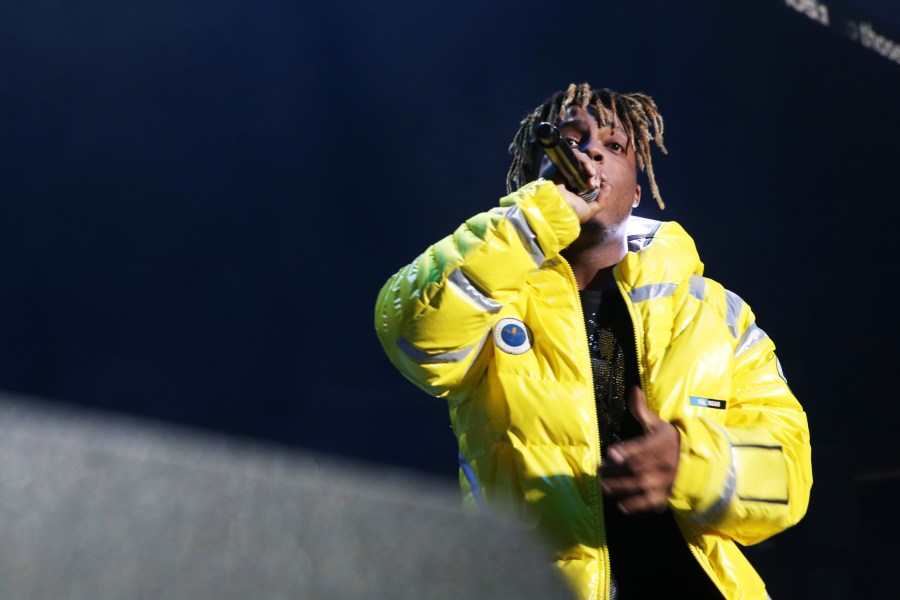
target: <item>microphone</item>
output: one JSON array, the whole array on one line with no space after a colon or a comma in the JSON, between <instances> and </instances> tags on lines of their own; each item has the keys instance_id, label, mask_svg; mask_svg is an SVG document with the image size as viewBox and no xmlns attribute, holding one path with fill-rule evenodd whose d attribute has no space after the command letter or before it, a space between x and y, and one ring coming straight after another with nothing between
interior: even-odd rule
<instances>
[{"instance_id":1,"label":"microphone","mask_svg":"<svg viewBox=\"0 0 900 600\"><path fill-rule=\"evenodd\" d=\"M594 202L599 194L599 189L591 189L587 183L589 177L584 171L581 164L572 151L566 144L560 144L560 132L554 125L548 122L542 122L535 126L534 132L549 159L563 175L568 183L567 187L580 196L587 202Z\"/></svg>"}]
</instances>

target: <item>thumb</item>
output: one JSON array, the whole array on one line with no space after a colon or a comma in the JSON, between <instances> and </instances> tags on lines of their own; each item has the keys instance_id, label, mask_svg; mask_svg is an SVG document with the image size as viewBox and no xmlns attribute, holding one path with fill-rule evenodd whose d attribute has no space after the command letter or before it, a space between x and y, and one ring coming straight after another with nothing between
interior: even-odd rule
<instances>
[{"instance_id":1,"label":"thumb","mask_svg":"<svg viewBox=\"0 0 900 600\"><path fill-rule=\"evenodd\" d=\"M661 421L660 417L647 407L644 394L642 390L639 386L634 386L630 388L628 396L628 408L631 413L646 432L654 430Z\"/></svg>"}]
</instances>

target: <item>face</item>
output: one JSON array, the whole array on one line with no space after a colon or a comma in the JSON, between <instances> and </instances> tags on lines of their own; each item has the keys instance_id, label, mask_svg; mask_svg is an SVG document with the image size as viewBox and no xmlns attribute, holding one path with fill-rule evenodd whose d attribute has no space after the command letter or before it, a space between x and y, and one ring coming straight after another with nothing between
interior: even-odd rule
<instances>
[{"instance_id":1,"label":"face","mask_svg":"<svg viewBox=\"0 0 900 600\"><path fill-rule=\"evenodd\" d=\"M555 124L560 131L562 143L567 144L583 164L593 164L601 181L600 194L597 201L605 205L592 220L605 228L621 226L639 202L641 190L637 182L637 168L633 145L629 144L627 134L618 122L613 126L600 126L593 107L583 108L575 106L568 108L564 119ZM564 180L553 164L544 155L539 176L559 182Z\"/></svg>"}]
</instances>

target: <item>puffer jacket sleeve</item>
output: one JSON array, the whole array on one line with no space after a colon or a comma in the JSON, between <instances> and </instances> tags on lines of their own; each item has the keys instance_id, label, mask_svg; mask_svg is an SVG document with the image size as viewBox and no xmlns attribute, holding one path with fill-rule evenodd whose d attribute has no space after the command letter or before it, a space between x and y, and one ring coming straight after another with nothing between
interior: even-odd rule
<instances>
[{"instance_id":1,"label":"puffer jacket sleeve","mask_svg":"<svg viewBox=\"0 0 900 600\"><path fill-rule=\"evenodd\" d=\"M528 275L547 259L555 256L578 236L580 229L579 220L552 182L538 179L503 198L499 207L468 219L451 234L431 246L411 263L394 274L380 290L375 307L375 326L377 335L390 360L404 376L431 395L445 396L473 372L473 366L501 308L516 297Z\"/></svg>"},{"instance_id":2,"label":"puffer jacket sleeve","mask_svg":"<svg viewBox=\"0 0 900 600\"><path fill-rule=\"evenodd\" d=\"M737 296L719 286L730 313L735 335L732 388L723 423L704 418L686 419L675 423L682 440L679 468L670 499L673 509L687 515L701 529L727 536L744 545L758 543L797 523L806 514L812 482L811 447L806 414L788 386L775 352L775 344L757 325L751 308Z\"/></svg>"}]
</instances>

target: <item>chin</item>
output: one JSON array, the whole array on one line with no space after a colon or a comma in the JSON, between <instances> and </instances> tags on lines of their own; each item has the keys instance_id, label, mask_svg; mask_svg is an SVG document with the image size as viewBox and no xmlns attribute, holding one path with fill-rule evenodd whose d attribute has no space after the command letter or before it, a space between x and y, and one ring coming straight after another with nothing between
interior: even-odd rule
<instances>
[{"instance_id":1,"label":"chin","mask_svg":"<svg viewBox=\"0 0 900 600\"><path fill-rule=\"evenodd\" d=\"M590 239L592 243L600 243L615 239L622 236L625 230L625 224L628 219L615 223L607 223L600 219L599 215L594 218L581 225L581 233L580 238L586 241Z\"/></svg>"},{"instance_id":2,"label":"chin","mask_svg":"<svg viewBox=\"0 0 900 600\"><path fill-rule=\"evenodd\" d=\"M582 234L601 241L614 237L619 226L606 223L596 218L580 225Z\"/></svg>"},{"instance_id":3,"label":"chin","mask_svg":"<svg viewBox=\"0 0 900 600\"><path fill-rule=\"evenodd\" d=\"M610 232L607 225L596 220L591 220L581 224L581 230L578 237L568 248L572 250L580 248L585 248L604 243L610 237Z\"/></svg>"},{"instance_id":4,"label":"chin","mask_svg":"<svg viewBox=\"0 0 900 600\"><path fill-rule=\"evenodd\" d=\"M608 227L605 224L594 219L593 219L581 224L581 232L584 234L589 234L593 235L604 234L608 231Z\"/></svg>"}]
</instances>

